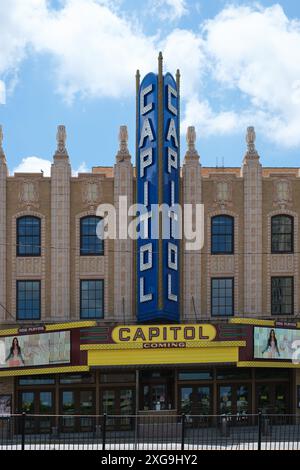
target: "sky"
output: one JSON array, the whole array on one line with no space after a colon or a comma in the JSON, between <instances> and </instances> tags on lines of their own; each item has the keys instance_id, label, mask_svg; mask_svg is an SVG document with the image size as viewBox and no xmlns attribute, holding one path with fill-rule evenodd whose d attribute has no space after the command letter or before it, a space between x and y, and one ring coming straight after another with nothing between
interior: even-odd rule
<instances>
[{"instance_id":1,"label":"sky","mask_svg":"<svg viewBox=\"0 0 300 470\"><path fill-rule=\"evenodd\" d=\"M245 137L247 126L255 126L257 138L256 144L263 166L300 166L300 0L261 1L188 0L0 0L0 123L3 127L4 139L3 145L11 175L15 171L43 171L48 175L56 146L56 127L61 124L66 125L68 138L67 146L74 172L88 171L94 166L113 166L118 148L119 125L127 125L129 133L129 149L135 162L135 73L139 68L142 77L149 72L157 70L158 51L163 51L165 72L175 73L178 67L181 72L181 157L183 162L186 146L185 136L188 125L195 125L197 136L197 147L203 166L241 166L246 149Z\"/></svg>"}]
</instances>

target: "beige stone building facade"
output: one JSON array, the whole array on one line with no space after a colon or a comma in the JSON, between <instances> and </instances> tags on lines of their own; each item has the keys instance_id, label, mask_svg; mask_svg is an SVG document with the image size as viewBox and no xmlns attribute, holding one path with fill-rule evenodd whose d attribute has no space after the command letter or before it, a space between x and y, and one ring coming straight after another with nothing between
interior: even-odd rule
<instances>
[{"instance_id":1,"label":"beige stone building facade","mask_svg":"<svg viewBox=\"0 0 300 470\"><path fill-rule=\"evenodd\" d=\"M54 155L50 178L40 174L9 174L2 129L0 133L0 327L3 337L17 335L20 329L47 325L47 331L80 327L92 327L90 343L84 334L72 336L76 348L80 342L80 353L69 370L63 368L0 372L0 394L11 394L13 412L24 411L24 394L31 393L31 412L39 412L40 393L48 393L49 413L64 413L65 394L74 393L74 413L83 412L79 406L81 394L90 392L91 413L106 413L113 399L115 413L120 412L123 391L131 404L127 414L153 409L146 392L147 386L155 396L165 395L161 410L168 402L168 410L183 412L188 405L192 410L195 403L186 399L187 390L196 386L197 380L205 381L206 404L198 413L222 413L230 400L230 413L253 413L267 405L279 413L297 412L300 375L296 364L284 362L281 368L274 364L264 376L267 362L255 363L252 351L253 326L274 327L299 328L299 262L300 170L296 168L263 168L255 144L255 130L251 127L247 129L245 149L241 149L241 168L205 167L205 155L201 159L197 151L195 130L191 126L187 132L187 151L181 168L181 200L183 204L204 204L204 247L197 251L181 250L181 323L185 325L216 324L218 347L207 349L202 360L179 353L176 359L167 350L161 362L151 351L153 359L142 359L144 351L134 360L128 355L127 371L116 368L125 361L108 357L106 364L96 353L103 341L110 344L109 329L128 324L127 334L136 322L136 258L135 243L130 239L96 241L93 232L99 204L112 204L119 212L120 196L126 196L128 207L136 201L135 166L128 149L128 136L126 126L120 127L119 144L113 167L94 167L92 172L73 176L64 126L59 126L57 132L57 148ZM81 377L67 388L61 375L68 372L91 375L91 383ZM245 368L245 374L229 378L233 364ZM156 376L142 369L143 364L156 367ZM270 402L264 403L264 387L268 387ZM160 363L171 366L171 370L157 371ZM248 409L237 399L242 392ZM44 384L37 376L50 375ZM107 379L117 373L119 379ZM97 338L98 344L93 346L93 338ZM24 376L33 377L26 382ZM226 372L217 367L220 363ZM239 348L246 349L240 355ZM228 356L223 352L226 345Z\"/></svg>"},{"instance_id":2,"label":"beige stone building facade","mask_svg":"<svg viewBox=\"0 0 300 470\"><path fill-rule=\"evenodd\" d=\"M86 279L100 279L104 281L103 314L100 322L135 322L135 295L134 242L130 240L105 240L103 253L99 256L82 256L80 248L80 222L83 218L96 215L97 207L101 204L114 204L118 215L119 196L126 196L129 207L135 200L135 180L133 163L127 147L127 130L123 126L120 131L120 147L113 167L94 167L92 172L73 176L69 156L66 149L66 138L64 126L59 126L57 137L57 149L53 159L51 177L46 177L41 174L18 174L10 175L1 141L0 172L1 203L0 208L0 292L1 296L0 321L2 326L17 323L16 286L18 281L37 280L41 281L41 307L39 320L46 322L76 321L81 319L80 310L80 281ZM299 311L299 254L298 221L300 213L300 174L298 168L263 168L256 150L254 131L250 128L247 134L248 146L240 168L206 168L195 149L195 131L191 127L188 131L188 149L183 162L181 182L183 203L204 204L204 247L196 252L183 251L181 319L185 322L196 320L222 319L222 313L212 313L211 278L233 278L233 316L265 319L277 317L287 320L297 318ZM26 216L38 218L41 224L41 250L39 256L17 256L17 224L19 219ZM294 286L291 311L286 312L272 312L272 277L290 277ZM212 219L219 216L229 216L232 220L232 246L230 250L213 249ZM272 250L272 219L282 215L287 216L292 223L291 246Z\"/></svg>"}]
</instances>

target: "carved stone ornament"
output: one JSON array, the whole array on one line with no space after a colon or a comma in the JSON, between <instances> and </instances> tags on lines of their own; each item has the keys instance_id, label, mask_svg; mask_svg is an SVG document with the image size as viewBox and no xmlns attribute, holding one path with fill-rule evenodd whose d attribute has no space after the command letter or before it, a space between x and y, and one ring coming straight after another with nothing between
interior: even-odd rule
<instances>
[{"instance_id":1,"label":"carved stone ornament","mask_svg":"<svg viewBox=\"0 0 300 470\"><path fill-rule=\"evenodd\" d=\"M194 157L199 158L198 152L197 151L195 147L196 139L196 134L195 127L193 126L189 126L187 130L186 138L187 144L188 149L187 150L186 157Z\"/></svg>"},{"instance_id":2,"label":"carved stone ornament","mask_svg":"<svg viewBox=\"0 0 300 470\"><path fill-rule=\"evenodd\" d=\"M99 204L101 200L101 189L100 185L97 181L91 180L89 180L83 183L82 192L82 201L88 206L93 207Z\"/></svg>"},{"instance_id":3,"label":"carved stone ornament","mask_svg":"<svg viewBox=\"0 0 300 470\"><path fill-rule=\"evenodd\" d=\"M38 204L39 198L38 183L30 180L23 180L21 184L21 187L19 193L19 200L20 206L29 208L38 208L39 206L39 202Z\"/></svg>"},{"instance_id":4,"label":"carved stone ornament","mask_svg":"<svg viewBox=\"0 0 300 470\"><path fill-rule=\"evenodd\" d=\"M68 154L66 147L66 143L67 137L66 129L64 125L59 125L57 129L57 137L56 135L57 142L57 146L56 155L67 156Z\"/></svg>"},{"instance_id":5,"label":"carved stone ornament","mask_svg":"<svg viewBox=\"0 0 300 470\"><path fill-rule=\"evenodd\" d=\"M246 140L247 146L247 155L249 156L258 157L258 154L255 146L256 136L255 130L253 126L247 128Z\"/></svg>"},{"instance_id":6,"label":"carved stone ornament","mask_svg":"<svg viewBox=\"0 0 300 470\"><path fill-rule=\"evenodd\" d=\"M120 126L119 137L119 150L117 156L117 161L120 162L131 159L128 148L128 133L127 126Z\"/></svg>"},{"instance_id":7,"label":"carved stone ornament","mask_svg":"<svg viewBox=\"0 0 300 470\"><path fill-rule=\"evenodd\" d=\"M0 127L0 154L1 156L4 152L3 151L3 130L1 124Z\"/></svg>"},{"instance_id":8,"label":"carved stone ornament","mask_svg":"<svg viewBox=\"0 0 300 470\"><path fill-rule=\"evenodd\" d=\"M232 203L232 185L231 181L225 179L221 179L223 180L215 181L215 198L214 198L216 205L223 209L224 208Z\"/></svg>"},{"instance_id":9,"label":"carved stone ornament","mask_svg":"<svg viewBox=\"0 0 300 470\"><path fill-rule=\"evenodd\" d=\"M273 204L274 206L278 206L283 209L288 207L292 205L292 188L291 181L290 181L286 179L284 179L280 180L274 181L274 197Z\"/></svg>"},{"instance_id":10,"label":"carved stone ornament","mask_svg":"<svg viewBox=\"0 0 300 470\"><path fill-rule=\"evenodd\" d=\"M3 138L4 138L3 134L3 130L1 124L0 126L0 159L5 162L6 162L5 157L4 151L3 148Z\"/></svg>"}]
</instances>

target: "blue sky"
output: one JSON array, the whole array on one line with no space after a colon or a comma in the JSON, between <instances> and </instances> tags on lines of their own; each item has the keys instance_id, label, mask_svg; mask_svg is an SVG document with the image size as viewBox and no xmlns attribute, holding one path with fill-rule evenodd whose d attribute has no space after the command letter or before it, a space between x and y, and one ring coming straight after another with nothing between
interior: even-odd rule
<instances>
[{"instance_id":1,"label":"blue sky","mask_svg":"<svg viewBox=\"0 0 300 470\"><path fill-rule=\"evenodd\" d=\"M197 146L203 166L215 166L217 162L226 166L240 166L245 152L245 132L248 125L256 126L257 146L263 166L300 166L300 2L293 0L270 1L178 0L116 0L0 0L0 120L5 134L4 147L11 174L14 169L37 171L48 168L55 150L56 125L65 123L68 134L68 147L73 169L86 169L99 165L113 165L118 147L118 131L120 125L127 124L129 131L129 148L134 158L135 112L135 72L138 67L143 75L156 69L158 50L164 51L165 69L173 73L180 67L182 76L182 160L185 152L185 130L188 125L195 125L197 133Z\"/></svg>"}]
</instances>

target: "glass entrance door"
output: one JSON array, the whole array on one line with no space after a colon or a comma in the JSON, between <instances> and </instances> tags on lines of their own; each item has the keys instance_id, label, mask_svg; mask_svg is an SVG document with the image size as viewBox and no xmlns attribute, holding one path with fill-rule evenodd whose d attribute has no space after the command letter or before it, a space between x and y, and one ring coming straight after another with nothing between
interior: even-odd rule
<instances>
[{"instance_id":1,"label":"glass entrance door","mask_svg":"<svg viewBox=\"0 0 300 470\"><path fill-rule=\"evenodd\" d=\"M211 390L211 386L195 386L185 387L185 386L180 388L181 410L182 413L193 415L207 415L211 414L212 397Z\"/></svg>"},{"instance_id":2,"label":"glass entrance door","mask_svg":"<svg viewBox=\"0 0 300 470\"><path fill-rule=\"evenodd\" d=\"M135 394L134 389L130 388L115 388L113 389L106 389L101 391L102 414L108 414L107 421L107 425L111 427L130 427L132 422L131 416L135 414Z\"/></svg>"},{"instance_id":3,"label":"glass entrance door","mask_svg":"<svg viewBox=\"0 0 300 470\"><path fill-rule=\"evenodd\" d=\"M265 383L256 385L256 390L257 410L262 412L264 414L279 414L284 415L289 412L289 385L286 383Z\"/></svg>"},{"instance_id":4,"label":"glass entrance door","mask_svg":"<svg viewBox=\"0 0 300 470\"><path fill-rule=\"evenodd\" d=\"M250 391L250 384L239 384L229 385L225 384L219 386L219 413L222 415L232 415L237 416L235 420L237 423L246 421L251 410Z\"/></svg>"},{"instance_id":5,"label":"glass entrance door","mask_svg":"<svg viewBox=\"0 0 300 470\"><path fill-rule=\"evenodd\" d=\"M24 412L28 415L25 421L25 433L49 433L53 424L53 418L50 416L54 414L54 391L23 391L19 393L19 409L22 414Z\"/></svg>"},{"instance_id":6,"label":"glass entrance door","mask_svg":"<svg viewBox=\"0 0 300 470\"><path fill-rule=\"evenodd\" d=\"M88 415L95 415L95 398L93 390L86 389L84 390L65 390L61 391L61 412L63 416L62 421L62 427L64 432L83 432L92 431L93 427L93 418ZM80 418L74 418L77 414Z\"/></svg>"}]
</instances>

